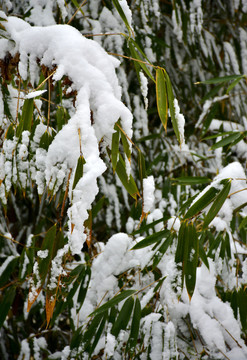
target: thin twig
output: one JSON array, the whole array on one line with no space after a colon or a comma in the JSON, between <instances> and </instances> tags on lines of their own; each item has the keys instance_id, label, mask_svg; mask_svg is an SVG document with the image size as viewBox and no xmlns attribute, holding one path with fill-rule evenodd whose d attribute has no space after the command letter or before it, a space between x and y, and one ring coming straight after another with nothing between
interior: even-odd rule
<instances>
[{"instance_id":1,"label":"thin twig","mask_svg":"<svg viewBox=\"0 0 247 360\"><path fill-rule=\"evenodd\" d=\"M86 0L84 0L82 3L77 9L71 18L68 22L67 25L69 25L73 20L77 13L81 10L82 6L84 6L86 2Z\"/></svg>"}]
</instances>

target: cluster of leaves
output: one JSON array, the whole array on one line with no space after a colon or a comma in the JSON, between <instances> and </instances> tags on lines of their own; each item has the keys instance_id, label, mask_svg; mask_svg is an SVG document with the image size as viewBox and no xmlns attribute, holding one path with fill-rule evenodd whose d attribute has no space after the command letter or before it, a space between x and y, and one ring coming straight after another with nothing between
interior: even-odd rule
<instances>
[{"instance_id":1,"label":"cluster of leaves","mask_svg":"<svg viewBox=\"0 0 247 360\"><path fill-rule=\"evenodd\" d=\"M193 1L160 2L161 15L154 11L154 0L147 9L139 0L132 5L135 35L118 0L97 3L99 22L105 32L103 14L108 11L123 24L117 32L122 35L108 35L100 40L105 50L113 51L107 39L116 36L123 38L122 54L128 58L120 65L129 81L125 83L122 79L125 100L133 109L135 130L148 115L149 133L145 134L142 123L141 135L134 131L134 139L129 139L118 120L111 146L103 156L110 166L103 179L107 187L114 183L120 213L114 212L109 193L105 193L102 185L85 224L87 239L80 256L72 256L70 249L62 254L61 275L57 280L56 287L50 287L53 262L59 251L67 245L68 220L67 215L70 171L61 185L40 189L32 177L31 167L35 165L36 148L47 151L55 136L68 121L74 108L77 94L70 91L71 81L65 77L54 84L50 79L55 70L42 66L38 85L34 90L29 81L23 81L18 72L18 53L14 58L9 54L0 62L1 70L0 84L4 107L1 129L1 144L6 144L3 148L10 171L0 182L5 190L1 194L2 204L0 229L1 233L0 244L2 271L0 275L1 301L0 327L3 340L0 351L2 358L25 356L25 343L29 343L30 356L48 358L52 354L58 358L68 353L71 358L110 358L118 353L121 358L140 359L145 353L147 358L153 358L155 320L144 330L149 315L158 315L157 325L164 324L161 331L164 340L169 322L164 314L170 310L161 299L162 287L167 277L161 270L166 258L173 258L178 274L171 285L179 300L184 286L191 300L195 291L198 269L204 264L209 270L211 261L225 264L231 276L235 273L235 286L226 284L220 271L216 283L217 293L222 302L231 304L235 317L240 323L242 340L246 341L247 328L246 311L247 293L246 284L241 283L246 255L233 250L236 243L247 249L247 223L244 203L235 208L228 228L221 231L209 225L218 215L227 199L231 198L231 178L222 179L216 187L210 184L220 166L237 160L244 165L247 160L237 145L245 144L246 134L244 119L247 110L244 98L246 94L246 75L232 75L235 71L219 61L216 50L206 55L202 40L211 39L212 48L224 42L236 43L237 58L241 60L240 42L228 23L233 11L225 4L223 16L215 4L209 9L207 4L203 5L205 28L192 31L190 26ZM92 279L92 269L95 259L110 236L120 230L126 232L126 222L135 224L130 231L133 241L132 252L137 254L141 248L153 254L143 268L138 267L119 274L113 274L117 279L119 292L113 297L106 296L104 305L95 304L95 310L89 312L86 320L79 320ZM177 337L168 338L168 346L163 340L162 351L170 351L169 358L177 358L178 353L186 358L220 357L223 350L214 354L198 332L191 319L183 318L186 331L177 329ZM95 19L93 8L88 4L81 6L74 0L67 3L67 18L62 17L62 8L53 9L53 15L62 23L68 22L86 34L92 30ZM142 212L143 179L154 174L158 191L155 205L163 214L158 219ZM149 78L149 111L143 118L135 114L135 97L138 96L140 112L145 110L137 80L141 83L140 70ZM174 106L175 93L186 117L187 155L182 154L182 141ZM82 155L78 158L72 190L83 176L84 159ZM246 14L234 12L234 25L242 28L246 22ZM23 99L25 92L44 89L48 91L35 99ZM13 6L27 22L31 12L13 2ZM35 136L37 128L42 122L46 128L37 144ZM116 352L105 349L107 340L110 344L112 339L117 339ZM132 175L128 176L125 158L132 162ZM219 130L212 127L214 119L221 119ZM25 134L28 130L30 134L25 154L22 145L26 145ZM176 31L171 17L181 29L182 39ZM5 36L4 19L1 19L1 36ZM142 306L142 300L149 291L150 299ZM176 218L181 224L178 232L174 229ZM174 214L174 226L168 227L168 222ZM138 278L143 279L144 286L138 287ZM208 184L207 188L201 197L196 196ZM200 68L210 80L203 80ZM30 288L35 289L34 297L29 296ZM36 344L39 338L45 338L45 343ZM211 38L212 29L217 35L217 39ZM200 351L194 345L201 342ZM125 190L131 196L127 201ZM153 55L152 63L147 53ZM15 106L13 111L13 100L16 96ZM117 216L121 222L117 226Z\"/></svg>"}]
</instances>

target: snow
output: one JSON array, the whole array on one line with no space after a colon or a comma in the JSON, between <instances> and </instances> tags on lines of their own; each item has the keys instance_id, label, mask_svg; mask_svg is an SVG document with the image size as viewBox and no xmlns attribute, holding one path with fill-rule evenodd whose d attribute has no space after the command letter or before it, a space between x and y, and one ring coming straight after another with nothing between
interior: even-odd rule
<instances>
[{"instance_id":1,"label":"snow","mask_svg":"<svg viewBox=\"0 0 247 360\"><path fill-rule=\"evenodd\" d=\"M72 89L77 91L76 106L76 111L69 121L55 137L47 152L37 148L36 161L38 168L35 177L40 195L44 190L44 179L52 191L56 192L71 168L74 174L71 178L69 195L71 200L71 206L68 211L69 221L69 244L73 254L80 252L86 237L84 233L84 222L87 218L92 203L98 192L97 178L106 170L106 166L100 157L98 145L103 137L105 141L105 146L110 145L115 123L120 117L122 128L130 139L132 135L132 116L130 112L120 100L121 91L114 69L119 65L119 61L109 55L94 41L83 37L76 29L66 25L54 25L43 27L36 26L32 27L24 21L15 17L9 17L5 27L15 42L15 48L11 50L13 54L19 51L20 55L19 71L22 78L27 79L28 69L34 69L31 78L35 79L36 59L40 59L40 63L50 68L57 66L56 71L53 77L53 81L59 81L65 74L72 80ZM72 192L72 188L77 160L81 152L86 162L84 169L84 174ZM42 95L40 91L34 91L27 95L27 99ZM35 142L42 135L43 129L39 127L35 136ZM124 0L122 5L127 12L127 4ZM93 113L93 125L91 121L91 109ZM70 65L73 58L73 66ZM16 145L12 142L12 148Z\"/></svg>"},{"instance_id":2,"label":"snow","mask_svg":"<svg viewBox=\"0 0 247 360\"><path fill-rule=\"evenodd\" d=\"M149 213L152 209L154 205L154 199L155 201L154 193L155 189L154 178L153 176L149 176L148 178L143 179L143 203L144 201L143 209L144 213Z\"/></svg>"},{"instance_id":3,"label":"snow","mask_svg":"<svg viewBox=\"0 0 247 360\"><path fill-rule=\"evenodd\" d=\"M33 91L26 95L25 98L28 99L34 98L39 96L46 92L48 90L39 90L37 91Z\"/></svg>"}]
</instances>

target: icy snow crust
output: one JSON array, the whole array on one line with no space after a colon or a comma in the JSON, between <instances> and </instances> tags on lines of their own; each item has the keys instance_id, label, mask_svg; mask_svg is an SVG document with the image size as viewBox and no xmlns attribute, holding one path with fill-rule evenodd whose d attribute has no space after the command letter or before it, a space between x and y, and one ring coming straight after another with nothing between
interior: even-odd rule
<instances>
[{"instance_id":1,"label":"icy snow crust","mask_svg":"<svg viewBox=\"0 0 247 360\"><path fill-rule=\"evenodd\" d=\"M120 64L117 60L107 54L98 43L84 37L76 29L66 25L55 25L44 27L32 27L24 21L15 17L8 17L5 27L15 43L14 48L10 41L6 47L6 39L0 39L0 57L4 57L8 50L13 55L19 52L20 56L19 69L21 77L25 80L30 74L30 79L33 85L38 80L39 76L37 61L39 58L40 64L52 69L57 67L52 79L58 82L65 74L72 82L72 90L77 90L76 111L69 121L55 137L46 154L42 153L42 159L39 159L39 152L36 153L36 161L44 164L45 180L51 190L54 188L56 180L61 184L71 170L70 193L71 206L68 211L69 221L69 244L73 254L80 252L86 237L83 225L88 216L88 211L98 191L97 178L107 169L99 153L99 143L104 137L105 145L111 145L111 139L114 125L120 117L121 125L128 136L132 137L132 116L129 110L121 101L121 91L114 69ZM72 186L78 157L82 154L86 162L84 166L84 174L72 192ZM90 121L93 113L93 125Z\"/></svg>"}]
</instances>

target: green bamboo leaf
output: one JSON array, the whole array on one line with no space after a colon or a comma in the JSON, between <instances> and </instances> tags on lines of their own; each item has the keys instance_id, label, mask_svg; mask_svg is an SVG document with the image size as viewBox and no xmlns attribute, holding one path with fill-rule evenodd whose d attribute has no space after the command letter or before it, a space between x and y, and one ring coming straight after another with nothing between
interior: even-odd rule
<instances>
[{"instance_id":1,"label":"green bamboo leaf","mask_svg":"<svg viewBox=\"0 0 247 360\"><path fill-rule=\"evenodd\" d=\"M1 328L3 324L13 302L15 297L16 292L16 288L12 286L10 287L9 287L5 290L4 294L2 294L0 302L0 309L1 307L0 316L0 328Z\"/></svg>"},{"instance_id":2,"label":"green bamboo leaf","mask_svg":"<svg viewBox=\"0 0 247 360\"><path fill-rule=\"evenodd\" d=\"M229 94L229 93L241 80L244 76L240 76L242 77L237 78L231 83L227 89L226 93Z\"/></svg>"},{"instance_id":3,"label":"green bamboo leaf","mask_svg":"<svg viewBox=\"0 0 247 360\"><path fill-rule=\"evenodd\" d=\"M199 241L199 256L202 261L206 266L209 270L209 265L206 253L205 252L203 245L201 241Z\"/></svg>"},{"instance_id":4,"label":"green bamboo leaf","mask_svg":"<svg viewBox=\"0 0 247 360\"><path fill-rule=\"evenodd\" d=\"M11 281L10 278L11 275L15 270L20 260L20 256L13 258L8 264L4 270L1 274L0 279L0 288L1 288L7 283Z\"/></svg>"},{"instance_id":5,"label":"green bamboo leaf","mask_svg":"<svg viewBox=\"0 0 247 360\"><path fill-rule=\"evenodd\" d=\"M99 326L94 338L94 340L92 346L90 347L89 356L91 359L91 356L94 350L98 343L105 326L106 321L108 316L108 312L107 311L102 315L104 315Z\"/></svg>"},{"instance_id":6,"label":"green bamboo leaf","mask_svg":"<svg viewBox=\"0 0 247 360\"><path fill-rule=\"evenodd\" d=\"M134 311L133 316L131 327L130 334L126 347L126 352L130 351L133 352L137 344L137 341L140 327L141 313L141 305L139 300L137 296L135 303Z\"/></svg>"},{"instance_id":7,"label":"green bamboo leaf","mask_svg":"<svg viewBox=\"0 0 247 360\"><path fill-rule=\"evenodd\" d=\"M77 184L82 177L83 175L83 167L85 163L85 160L83 156L81 154L80 157L78 159L77 165L75 173L74 178L72 189L73 190L74 190Z\"/></svg>"},{"instance_id":8,"label":"green bamboo leaf","mask_svg":"<svg viewBox=\"0 0 247 360\"><path fill-rule=\"evenodd\" d=\"M219 109L219 103L217 102L213 104L209 112L205 118L203 122L203 126L202 137L204 137L206 133L209 128L212 121L216 116L217 113Z\"/></svg>"},{"instance_id":9,"label":"green bamboo leaf","mask_svg":"<svg viewBox=\"0 0 247 360\"><path fill-rule=\"evenodd\" d=\"M163 69L158 68L156 71L156 97L158 113L161 121L165 129L166 130L167 130L168 110L167 92L166 87L166 82Z\"/></svg>"},{"instance_id":10,"label":"green bamboo leaf","mask_svg":"<svg viewBox=\"0 0 247 360\"><path fill-rule=\"evenodd\" d=\"M188 210L186 214L184 215L184 219L188 219L198 214L199 213L213 201L216 195L216 194L220 191L213 187L210 187L208 191L201 196Z\"/></svg>"},{"instance_id":11,"label":"green bamboo leaf","mask_svg":"<svg viewBox=\"0 0 247 360\"><path fill-rule=\"evenodd\" d=\"M132 175L128 178L126 170L126 165L120 153L119 156L119 160L116 167L116 172L120 180L127 191L135 200L137 197L137 195L140 196L138 189Z\"/></svg>"},{"instance_id":12,"label":"green bamboo leaf","mask_svg":"<svg viewBox=\"0 0 247 360\"><path fill-rule=\"evenodd\" d=\"M119 14L126 26L128 30L130 35L132 34L132 31L125 14L118 0L112 0L115 7Z\"/></svg>"},{"instance_id":13,"label":"green bamboo leaf","mask_svg":"<svg viewBox=\"0 0 247 360\"><path fill-rule=\"evenodd\" d=\"M223 205L229 193L231 186L231 182L229 179L228 181L220 192L216 197L213 204L212 205L207 214L204 221L203 228L204 229L208 226L218 213L221 208Z\"/></svg>"},{"instance_id":14,"label":"green bamboo leaf","mask_svg":"<svg viewBox=\"0 0 247 360\"><path fill-rule=\"evenodd\" d=\"M239 132L235 132L235 133L219 141L212 146L211 149L214 150L221 147L225 146L231 143L232 143L237 140L241 141L242 139L242 134Z\"/></svg>"},{"instance_id":15,"label":"green bamboo leaf","mask_svg":"<svg viewBox=\"0 0 247 360\"><path fill-rule=\"evenodd\" d=\"M156 268L159 263L163 257L163 256L167 250L170 245L171 245L173 241L173 237L171 233L170 233L166 240L165 240L156 252L154 256L153 264L153 268Z\"/></svg>"},{"instance_id":16,"label":"green bamboo leaf","mask_svg":"<svg viewBox=\"0 0 247 360\"><path fill-rule=\"evenodd\" d=\"M44 282L47 274L49 270L49 266L52 258L53 250L53 246L55 245L56 233L56 224L55 224L48 230L46 234L42 244L41 249L43 251L47 250L48 252L47 256L44 258L39 258L39 270L42 283Z\"/></svg>"},{"instance_id":17,"label":"green bamboo leaf","mask_svg":"<svg viewBox=\"0 0 247 360\"><path fill-rule=\"evenodd\" d=\"M41 135L40 143L40 147L46 150L48 150L49 147L53 139L52 135L46 130L42 136Z\"/></svg>"},{"instance_id":18,"label":"green bamboo leaf","mask_svg":"<svg viewBox=\"0 0 247 360\"><path fill-rule=\"evenodd\" d=\"M241 323L244 330L247 330L247 305L246 307L247 301L247 289L242 288L238 291L237 296L238 304L240 317Z\"/></svg>"},{"instance_id":19,"label":"green bamboo leaf","mask_svg":"<svg viewBox=\"0 0 247 360\"><path fill-rule=\"evenodd\" d=\"M22 131L27 130L30 132L31 132L32 122L33 112L34 104L34 100L32 99L26 99L24 102L23 108L22 109L22 113L19 125L17 129L17 136L19 139L22 132Z\"/></svg>"},{"instance_id":20,"label":"green bamboo leaf","mask_svg":"<svg viewBox=\"0 0 247 360\"><path fill-rule=\"evenodd\" d=\"M243 227L244 229L247 224L247 216L243 218L239 226L239 230L241 230Z\"/></svg>"},{"instance_id":21,"label":"green bamboo leaf","mask_svg":"<svg viewBox=\"0 0 247 360\"><path fill-rule=\"evenodd\" d=\"M89 266L87 266L87 268L85 270L84 277L81 283L77 299L77 301L80 305L81 306L77 309L77 313L78 312L83 304L83 303L85 299L89 284L91 277L91 270Z\"/></svg>"},{"instance_id":22,"label":"green bamboo leaf","mask_svg":"<svg viewBox=\"0 0 247 360\"><path fill-rule=\"evenodd\" d=\"M184 263L184 271L186 287L190 300L194 292L196 281L196 273L198 261L199 251L199 243L196 230L193 224L189 224L188 227L188 231L185 233L188 237L188 239L185 239L185 243L188 247L185 251L184 256L185 254Z\"/></svg>"},{"instance_id":23,"label":"green bamboo leaf","mask_svg":"<svg viewBox=\"0 0 247 360\"><path fill-rule=\"evenodd\" d=\"M143 61L143 60L138 53L131 42L128 43L128 44L131 54L131 56L132 58L137 60L138 61L134 61L135 66L139 81L140 81L139 75L140 67L141 67L146 74L151 80L155 82L155 81L151 73L144 62Z\"/></svg>"},{"instance_id":24,"label":"green bamboo leaf","mask_svg":"<svg viewBox=\"0 0 247 360\"><path fill-rule=\"evenodd\" d=\"M184 250L184 243L185 233L187 226L187 222L182 222L179 229L178 238L178 242L176 250L175 258L175 262L177 263L181 263L183 262Z\"/></svg>"},{"instance_id":25,"label":"green bamboo leaf","mask_svg":"<svg viewBox=\"0 0 247 360\"><path fill-rule=\"evenodd\" d=\"M143 155L140 149L138 149L138 161L139 175L142 188L142 192L143 190L143 179L146 178L147 174L146 176L146 171L145 160Z\"/></svg>"},{"instance_id":26,"label":"green bamboo leaf","mask_svg":"<svg viewBox=\"0 0 247 360\"><path fill-rule=\"evenodd\" d=\"M229 75L227 76L214 78L207 80L195 83L196 84L215 84L224 82L228 82L229 81L243 78L246 75Z\"/></svg>"},{"instance_id":27,"label":"green bamboo leaf","mask_svg":"<svg viewBox=\"0 0 247 360\"><path fill-rule=\"evenodd\" d=\"M146 232L150 229L154 229L154 226L160 223L160 222L164 222L168 220L171 217L167 216L165 216L161 218L157 220L156 220L151 223L143 225L144 221L142 224L140 228L132 233L132 235L136 235L137 234Z\"/></svg>"},{"instance_id":28,"label":"green bamboo leaf","mask_svg":"<svg viewBox=\"0 0 247 360\"><path fill-rule=\"evenodd\" d=\"M207 100L218 95L220 91L220 90L224 85L224 83L219 83L219 85L214 86L202 99L200 102L203 103Z\"/></svg>"},{"instance_id":29,"label":"green bamboo leaf","mask_svg":"<svg viewBox=\"0 0 247 360\"><path fill-rule=\"evenodd\" d=\"M70 344L70 349L72 350L79 347L81 345L83 337L82 326L78 328L73 334Z\"/></svg>"},{"instance_id":30,"label":"green bamboo leaf","mask_svg":"<svg viewBox=\"0 0 247 360\"><path fill-rule=\"evenodd\" d=\"M174 98L172 86L170 79L165 70L164 73L166 82L168 98L170 114L173 127L175 133L177 138L178 142L181 143L181 139L179 130L178 121L175 115Z\"/></svg>"},{"instance_id":31,"label":"green bamboo leaf","mask_svg":"<svg viewBox=\"0 0 247 360\"><path fill-rule=\"evenodd\" d=\"M104 205L106 200L105 197L106 196L102 196L94 206L93 205L92 212L92 218L94 219L102 208L103 208Z\"/></svg>"},{"instance_id":32,"label":"green bamboo leaf","mask_svg":"<svg viewBox=\"0 0 247 360\"><path fill-rule=\"evenodd\" d=\"M121 139L123 146L124 152L128 159L129 161L131 157L131 152L127 137L126 136L123 132L122 130L121 133Z\"/></svg>"},{"instance_id":33,"label":"green bamboo leaf","mask_svg":"<svg viewBox=\"0 0 247 360\"><path fill-rule=\"evenodd\" d=\"M156 243L161 240L165 237L166 237L170 234L169 230L165 229L166 230L163 230L148 236L144 239L137 243L131 250L136 250L141 249L148 246Z\"/></svg>"},{"instance_id":34,"label":"green bamboo leaf","mask_svg":"<svg viewBox=\"0 0 247 360\"><path fill-rule=\"evenodd\" d=\"M220 244L223 240L223 238L222 233L218 233L220 234L216 237L216 240L213 236L212 239L209 250L207 256L208 257L210 257L214 259L216 251Z\"/></svg>"},{"instance_id":35,"label":"green bamboo leaf","mask_svg":"<svg viewBox=\"0 0 247 360\"><path fill-rule=\"evenodd\" d=\"M134 300L133 296L132 296L128 298L123 305L119 313L118 317L113 325L111 332L116 338L121 330L125 330L127 326L131 316L134 304Z\"/></svg>"},{"instance_id":36,"label":"green bamboo leaf","mask_svg":"<svg viewBox=\"0 0 247 360\"><path fill-rule=\"evenodd\" d=\"M208 140L210 139L214 139L218 137L221 137L227 135L236 134L236 131L229 131L225 132L217 132L216 134L208 136L202 139L202 141Z\"/></svg>"},{"instance_id":37,"label":"green bamboo leaf","mask_svg":"<svg viewBox=\"0 0 247 360\"><path fill-rule=\"evenodd\" d=\"M115 172L118 160L119 152L119 132L120 132L119 128L115 123L114 129L115 131L112 136L111 156L111 157L113 172Z\"/></svg>"},{"instance_id":38,"label":"green bamboo leaf","mask_svg":"<svg viewBox=\"0 0 247 360\"><path fill-rule=\"evenodd\" d=\"M91 316L100 314L112 307L116 305L123 300L129 297L135 293L137 291L135 290L126 290L124 291L118 295L109 300L109 301L101 306L92 313L89 315Z\"/></svg>"},{"instance_id":39,"label":"green bamboo leaf","mask_svg":"<svg viewBox=\"0 0 247 360\"><path fill-rule=\"evenodd\" d=\"M205 184L211 182L211 179L210 179L206 177L186 176L188 177L183 176L185 177L180 177L172 179L172 182L176 183L178 185L190 185Z\"/></svg>"}]
</instances>

